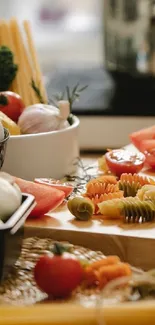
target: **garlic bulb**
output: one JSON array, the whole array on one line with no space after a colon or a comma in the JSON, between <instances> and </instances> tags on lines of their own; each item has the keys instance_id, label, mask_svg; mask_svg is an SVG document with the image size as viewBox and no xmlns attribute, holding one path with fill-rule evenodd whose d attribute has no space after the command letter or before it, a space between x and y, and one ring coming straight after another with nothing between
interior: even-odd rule
<instances>
[{"instance_id":1,"label":"garlic bulb","mask_svg":"<svg viewBox=\"0 0 155 325\"><path fill-rule=\"evenodd\" d=\"M59 129L57 130L60 130L68 128L70 125L68 121L67 120L65 121L62 120L59 126Z\"/></svg>"},{"instance_id":2,"label":"garlic bulb","mask_svg":"<svg viewBox=\"0 0 155 325\"><path fill-rule=\"evenodd\" d=\"M36 104L28 107L24 110L20 117L18 121L18 126L20 127L21 133L26 134L32 134L53 131L68 127L70 125L63 122L68 118L69 112L69 103L66 101L60 101L59 104L59 108L57 108L51 105L40 104Z\"/></svg>"},{"instance_id":3,"label":"garlic bulb","mask_svg":"<svg viewBox=\"0 0 155 325\"><path fill-rule=\"evenodd\" d=\"M16 185L12 176L6 173L2 172L0 172L0 219L3 221L7 220L19 207L21 204L22 198L22 194L17 184Z\"/></svg>"}]
</instances>

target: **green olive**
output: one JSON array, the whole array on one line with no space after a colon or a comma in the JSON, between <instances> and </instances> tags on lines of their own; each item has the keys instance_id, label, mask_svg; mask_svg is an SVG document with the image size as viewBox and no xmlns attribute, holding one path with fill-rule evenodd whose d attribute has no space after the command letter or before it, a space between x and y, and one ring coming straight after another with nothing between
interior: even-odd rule
<instances>
[{"instance_id":1,"label":"green olive","mask_svg":"<svg viewBox=\"0 0 155 325\"><path fill-rule=\"evenodd\" d=\"M94 212L94 205L90 199L81 197L76 197L68 201L68 208L71 213L79 220L81 220L85 221L90 219Z\"/></svg>"}]
</instances>

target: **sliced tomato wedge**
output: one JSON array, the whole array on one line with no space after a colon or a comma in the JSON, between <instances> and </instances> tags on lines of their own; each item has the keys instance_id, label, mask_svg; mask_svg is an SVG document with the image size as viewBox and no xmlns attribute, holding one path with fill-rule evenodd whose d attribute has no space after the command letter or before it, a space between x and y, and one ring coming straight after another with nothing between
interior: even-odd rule
<instances>
[{"instance_id":1,"label":"sliced tomato wedge","mask_svg":"<svg viewBox=\"0 0 155 325\"><path fill-rule=\"evenodd\" d=\"M153 169L155 169L155 140L151 139L153 140L145 140L141 141L141 150L144 154L146 158L146 160L145 164Z\"/></svg>"},{"instance_id":2,"label":"sliced tomato wedge","mask_svg":"<svg viewBox=\"0 0 155 325\"><path fill-rule=\"evenodd\" d=\"M38 217L47 213L52 210L56 209L63 201L65 197L65 196L64 192L52 187L48 187L42 184L38 184L33 182L24 180L20 178L15 178L15 183L19 186L20 190L24 193L32 194L35 198L37 203L36 207L33 210L30 215L32 217Z\"/></svg>"},{"instance_id":3,"label":"sliced tomato wedge","mask_svg":"<svg viewBox=\"0 0 155 325\"><path fill-rule=\"evenodd\" d=\"M62 183L58 180L43 178L37 178L33 181L36 183L47 185L56 189L63 191L65 193L65 197L67 197L72 193L74 188L73 187L71 184L67 183Z\"/></svg>"},{"instance_id":4,"label":"sliced tomato wedge","mask_svg":"<svg viewBox=\"0 0 155 325\"><path fill-rule=\"evenodd\" d=\"M130 173L132 174L137 173L143 168L145 161L145 157L143 153L135 153L128 151L124 149L115 149L117 150L112 150L106 153L105 155L105 159L109 169L110 169L111 172L118 176L119 176L123 173Z\"/></svg>"},{"instance_id":5,"label":"sliced tomato wedge","mask_svg":"<svg viewBox=\"0 0 155 325\"><path fill-rule=\"evenodd\" d=\"M131 135L130 133L130 139L131 141L135 146L137 148L141 151L142 151L142 142L145 140L155 140L155 126L151 126L153 127L150 127L143 129L140 130L132 133Z\"/></svg>"}]
</instances>

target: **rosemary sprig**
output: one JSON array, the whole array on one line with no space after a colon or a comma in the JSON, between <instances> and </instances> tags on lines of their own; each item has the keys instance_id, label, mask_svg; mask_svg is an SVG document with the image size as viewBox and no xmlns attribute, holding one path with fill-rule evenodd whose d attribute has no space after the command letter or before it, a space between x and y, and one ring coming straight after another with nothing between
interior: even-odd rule
<instances>
[{"instance_id":1,"label":"rosemary sprig","mask_svg":"<svg viewBox=\"0 0 155 325\"><path fill-rule=\"evenodd\" d=\"M71 90L67 85L66 88L67 98L70 104L70 112L72 112L73 105L75 101L79 100L81 93L82 92L87 89L88 85L84 86L81 88L79 87L79 83L77 83L77 85Z\"/></svg>"},{"instance_id":2,"label":"rosemary sprig","mask_svg":"<svg viewBox=\"0 0 155 325\"><path fill-rule=\"evenodd\" d=\"M41 93L39 88L36 84L33 78L31 81L31 85L37 96L40 102L40 103L45 104L44 100Z\"/></svg>"},{"instance_id":3,"label":"rosemary sprig","mask_svg":"<svg viewBox=\"0 0 155 325\"><path fill-rule=\"evenodd\" d=\"M74 188L73 192L71 195L71 197L80 194L83 190L85 186L92 178L97 177L97 173L96 175L92 173L89 174L88 172L94 169L94 166L85 166L80 158L77 158L75 164L78 168L78 172L77 175L66 175L65 177L65 181L70 182L73 184Z\"/></svg>"},{"instance_id":4,"label":"rosemary sprig","mask_svg":"<svg viewBox=\"0 0 155 325\"><path fill-rule=\"evenodd\" d=\"M80 87L79 82L71 89L70 90L69 86L66 86L65 90L61 93L55 95L53 101L52 99L53 103L56 99L57 102L66 98L68 101L70 105L70 114L68 118L69 125L70 124L74 123L73 122L72 110L74 102L79 100L80 96L83 91L87 89L88 85L86 85L82 87Z\"/></svg>"}]
</instances>

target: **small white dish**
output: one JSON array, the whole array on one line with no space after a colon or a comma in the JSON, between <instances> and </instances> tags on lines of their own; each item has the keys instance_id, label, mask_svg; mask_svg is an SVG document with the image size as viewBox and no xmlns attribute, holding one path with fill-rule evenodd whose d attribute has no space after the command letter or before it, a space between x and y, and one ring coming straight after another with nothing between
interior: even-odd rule
<instances>
[{"instance_id":1,"label":"small white dish","mask_svg":"<svg viewBox=\"0 0 155 325\"><path fill-rule=\"evenodd\" d=\"M51 177L58 179L62 178L64 175L69 174L75 171L75 162L79 155L78 134L79 124L79 120L75 115L73 118L74 121L72 125L66 129L64 129L57 131L43 133L37 134L33 134L14 136L10 136L7 146L5 160L3 165L2 170L14 176L29 180L33 180L33 179L38 177L42 177L46 178Z\"/></svg>"}]
</instances>

